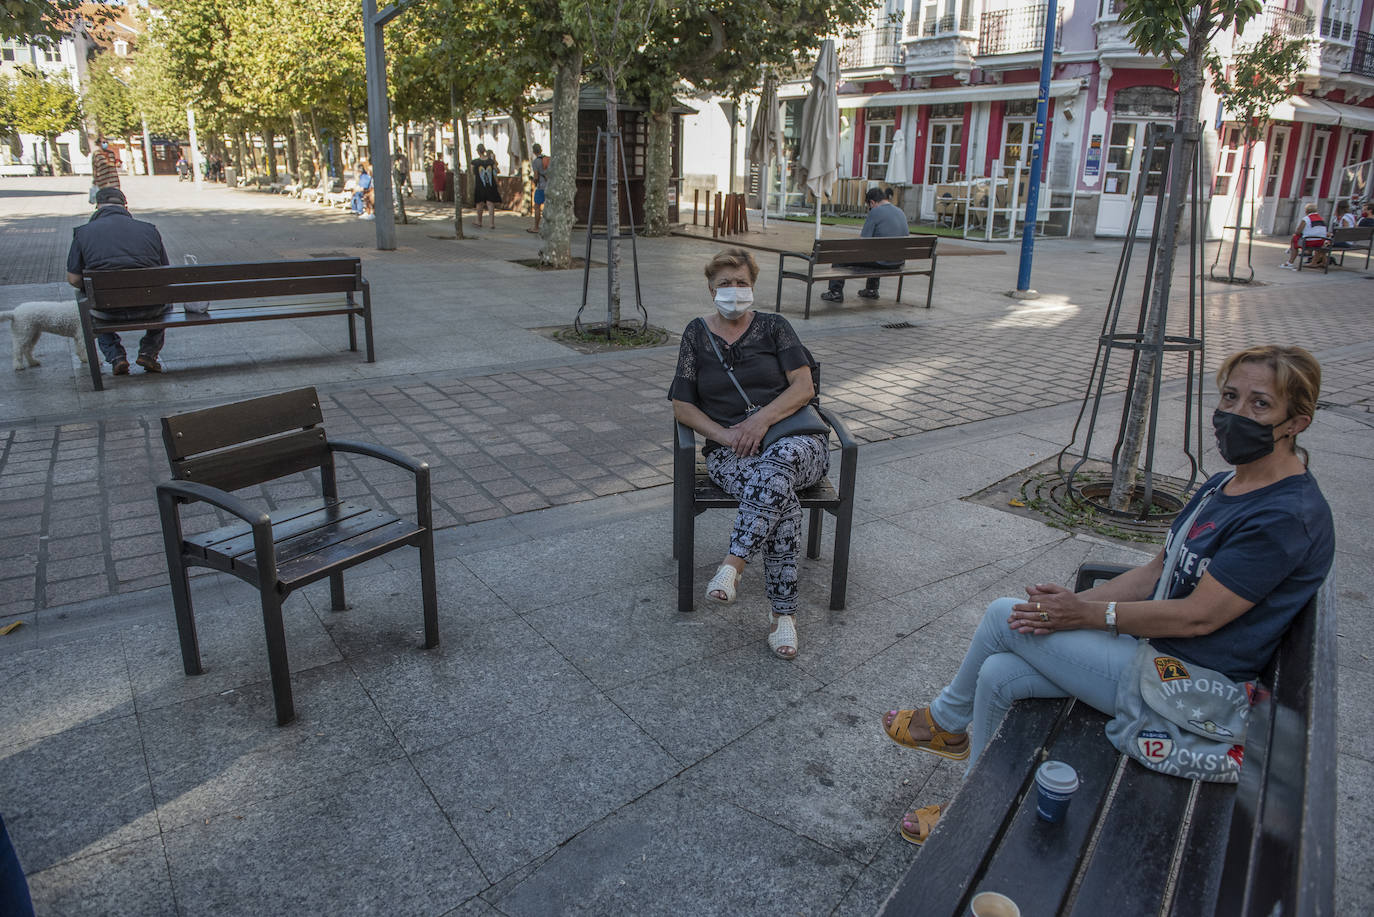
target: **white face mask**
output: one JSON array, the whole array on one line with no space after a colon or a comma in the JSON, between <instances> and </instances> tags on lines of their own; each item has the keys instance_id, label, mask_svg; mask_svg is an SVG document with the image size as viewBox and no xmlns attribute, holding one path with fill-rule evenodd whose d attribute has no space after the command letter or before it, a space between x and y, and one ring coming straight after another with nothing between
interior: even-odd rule
<instances>
[{"instance_id":1,"label":"white face mask","mask_svg":"<svg viewBox=\"0 0 1374 917\"><path fill-rule=\"evenodd\" d=\"M729 321L739 317L752 306L754 300L752 287L720 287L715 290L714 301L717 309L721 316Z\"/></svg>"}]
</instances>

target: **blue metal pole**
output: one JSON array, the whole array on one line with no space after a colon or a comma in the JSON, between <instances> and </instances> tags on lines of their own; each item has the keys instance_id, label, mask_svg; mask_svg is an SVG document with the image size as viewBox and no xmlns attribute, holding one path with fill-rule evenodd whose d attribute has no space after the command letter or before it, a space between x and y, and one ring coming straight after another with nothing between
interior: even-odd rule
<instances>
[{"instance_id":1,"label":"blue metal pole","mask_svg":"<svg viewBox=\"0 0 1374 917\"><path fill-rule=\"evenodd\" d=\"M1057 13L1056 0L1047 0L1044 40L1032 151L1030 179L1030 186L1027 193L1025 219L1022 229L1021 251L1017 284L1017 292L1027 291L1029 287L1033 256L1035 228L1037 224L1039 191L1043 169L1044 145L1050 83L1053 70L1053 54Z\"/></svg>"}]
</instances>

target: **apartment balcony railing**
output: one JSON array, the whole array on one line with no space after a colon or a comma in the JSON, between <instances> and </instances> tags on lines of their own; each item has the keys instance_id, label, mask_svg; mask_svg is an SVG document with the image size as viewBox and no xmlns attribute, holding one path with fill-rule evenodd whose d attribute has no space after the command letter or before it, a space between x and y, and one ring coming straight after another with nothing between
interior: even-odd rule
<instances>
[{"instance_id":1,"label":"apartment balcony railing","mask_svg":"<svg viewBox=\"0 0 1374 917\"><path fill-rule=\"evenodd\" d=\"M903 59L901 41L903 32L901 23L891 25L865 30L846 40L841 47L838 57L841 69L866 69L901 66Z\"/></svg>"},{"instance_id":2,"label":"apartment balcony railing","mask_svg":"<svg viewBox=\"0 0 1374 917\"><path fill-rule=\"evenodd\" d=\"M1280 3L1271 3L1266 5L1263 13L1264 31L1289 39L1299 39L1312 35L1315 29L1315 17L1309 12L1288 10Z\"/></svg>"},{"instance_id":3,"label":"apartment balcony railing","mask_svg":"<svg viewBox=\"0 0 1374 917\"><path fill-rule=\"evenodd\" d=\"M1363 31L1355 31L1354 36L1354 44L1349 66L1349 72L1374 79L1374 33Z\"/></svg>"},{"instance_id":4,"label":"apartment balcony railing","mask_svg":"<svg viewBox=\"0 0 1374 917\"><path fill-rule=\"evenodd\" d=\"M1354 30L1351 23L1331 17L1323 16L1320 20L1320 34L1322 38L1336 41L1347 42L1351 40Z\"/></svg>"},{"instance_id":5,"label":"apartment balcony railing","mask_svg":"<svg viewBox=\"0 0 1374 917\"><path fill-rule=\"evenodd\" d=\"M957 31L968 32L973 32L975 28L973 15L970 3L965 5L960 15L948 14L921 22L914 20L908 25L907 36L912 38L931 37L953 33Z\"/></svg>"},{"instance_id":6,"label":"apartment balcony railing","mask_svg":"<svg viewBox=\"0 0 1374 917\"><path fill-rule=\"evenodd\" d=\"M1048 3L1033 3L1018 8L985 12L981 19L979 34L979 53L984 54L1010 54L1042 50ZM1057 17L1054 50L1062 50L1063 11L1060 7Z\"/></svg>"}]
</instances>

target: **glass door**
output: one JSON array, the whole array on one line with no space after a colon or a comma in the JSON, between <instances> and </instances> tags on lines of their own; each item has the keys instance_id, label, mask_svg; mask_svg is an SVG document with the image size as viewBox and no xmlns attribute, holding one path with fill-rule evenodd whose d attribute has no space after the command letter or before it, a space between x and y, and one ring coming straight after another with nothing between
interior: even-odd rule
<instances>
[{"instance_id":1,"label":"glass door","mask_svg":"<svg viewBox=\"0 0 1374 917\"><path fill-rule=\"evenodd\" d=\"M1158 192L1164 178L1157 157L1151 163L1142 189L1139 175L1146 122L1116 119L1109 130L1107 153L1103 169L1103 188L1099 204L1097 234L1105 236L1124 236L1127 231L1134 201L1138 194L1146 194L1136 235L1148 237L1152 231Z\"/></svg>"},{"instance_id":2,"label":"glass door","mask_svg":"<svg viewBox=\"0 0 1374 917\"><path fill-rule=\"evenodd\" d=\"M1262 151L1265 167L1261 197L1257 210L1255 232L1271 235L1275 232L1277 205L1283 196L1281 186L1284 162L1288 150L1291 128L1286 125L1275 125L1271 130L1267 145ZM1261 155L1261 151L1258 147L1254 155L1258 161Z\"/></svg>"}]
</instances>

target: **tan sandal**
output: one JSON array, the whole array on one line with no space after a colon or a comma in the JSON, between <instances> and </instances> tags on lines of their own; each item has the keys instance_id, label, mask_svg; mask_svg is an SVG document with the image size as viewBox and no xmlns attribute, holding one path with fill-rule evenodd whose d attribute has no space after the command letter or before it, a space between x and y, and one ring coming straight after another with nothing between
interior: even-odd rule
<instances>
[{"instance_id":1,"label":"tan sandal","mask_svg":"<svg viewBox=\"0 0 1374 917\"><path fill-rule=\"evenodd\" d=\"M895 742L900 745L925 751L953 760L964 760L968 758L970 749L968 735L943 731L934 723L929 707L897 711L891 724L884 723L885 732ZM911 736L909 729L913 717L924 724L931 734L930 740L920 740Z\"/></svg>"},{"instance_id":2,"label":"tan sandal","mask_svg":"<svg viewBox=\"0 0 1374 917\"><path fill-rule=\"evenodd\" d=\"M798 649L798 637L793 614L773 614L772 619L774 626L769 635L768 642L770 648L776 656L787 661L795 660Z\"/></svg>"},{"instance_id":3,"label":"tan sandal","mask_svg":"<svg viewBox=\"0 0 1374 917\"><path fill-rule=\"evenodd\" d=\"M736 571L734 567L729 564L722 564L707 585L705 592L709 600L723 604L732 604L736 598L738 582L742 579L742 572ZM721 592L726 598L721 598L713 593Z\"/></svg>"},{"instance_id":4,"label":"tan sandal","mask_svg":"<svg viewBox=\"0 0 1374 917\"><path fill-rule=\"evenodd\" d=\"M899 825L899 832L904 840L920 847L927 840L940 819L942 808L938 803L913 810L904 815Z\"/></svg>"}]
</instances>

